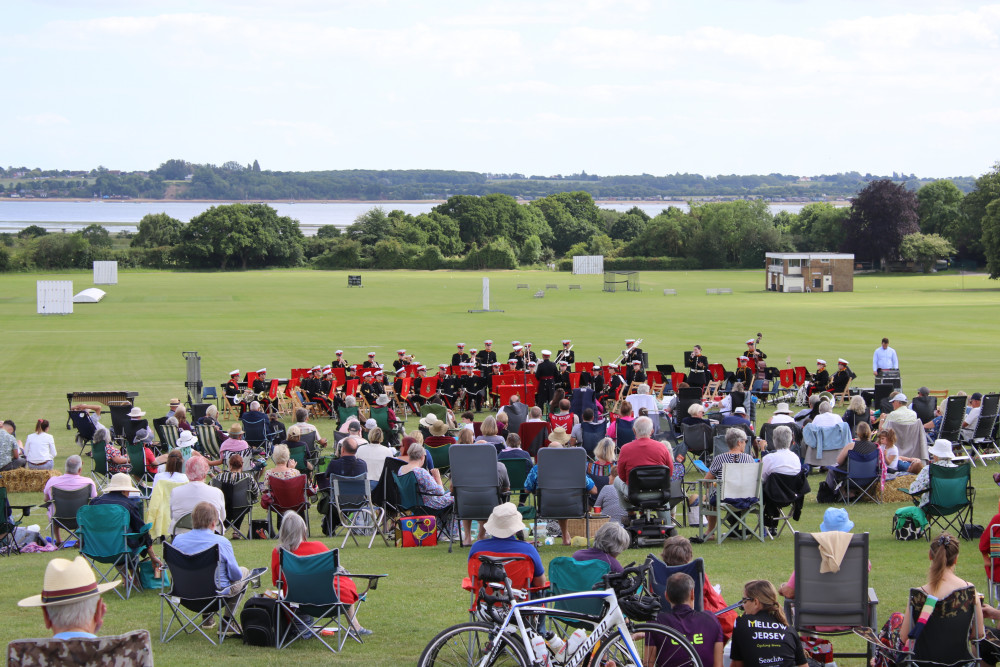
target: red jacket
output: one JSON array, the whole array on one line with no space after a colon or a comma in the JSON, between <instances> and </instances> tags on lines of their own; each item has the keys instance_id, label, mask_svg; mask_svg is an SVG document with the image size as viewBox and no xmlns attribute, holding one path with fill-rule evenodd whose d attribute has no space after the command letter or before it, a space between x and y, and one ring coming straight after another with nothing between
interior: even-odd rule
<instances>
[{"instance_id":1,"label":"red jacket","mask_svg":"<svg viewBox=\"0 0 1000 667\"><path fill-rule=\"evenodd\" d=\"M650 465L664 465L668 467L672 476L673 462L669 448L662 442L648 438L641 438L625 444L621 449L618 459L618 475L627 485L629 471L636 467Z\"/></svg>"}]
</instances>

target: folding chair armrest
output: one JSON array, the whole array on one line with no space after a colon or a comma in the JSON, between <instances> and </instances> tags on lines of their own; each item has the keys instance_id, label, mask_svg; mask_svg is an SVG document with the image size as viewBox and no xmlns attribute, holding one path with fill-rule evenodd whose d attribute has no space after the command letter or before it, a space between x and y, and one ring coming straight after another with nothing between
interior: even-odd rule
<instances>
[{"instance_id":1,"label":"folding chair armrest","mask_svg":"<svg viewBox=\"0 0 1000 667\"><path fill-rule=\"evenodd\" d=\"M130 533L125 534L126 537L140 537L147 534L151 530L153 523L146 523L138 532Z\"/></svg>"},{"instance_id":2,"label":"folding chair armrest","mask_svg":"<svg viewBox=\"0 0 1000 667\"><path fill-rule=\"evenodd\" d=\"M255 568L251 570L246 577L242 578L239 582L235 582L232 586L244 586L254 580L260 579L260 577L267 573L269 568L265 567L260 568Z\"/></svg>"},{"instance_id":3,"label":"folding chair armrest","mask_svg":"<svg viewBox=\"0 0 1000 667\"><path fill-rule=\"evenodd\" d=\"M371 575L365 574L356 574L352 573L352 574L341 576L347 576L354 580L361 579L366 581L367 585L363 591L358 591L359 598L363 598L369 591L376 590L379 580L389 576L388 574Z\"/></svg>"},{"instance_id":4,"label":"folding chair armrest","mask_svg":"<svg viewBox=\"0 0 1000 667\"><path fill-rule=\"evenodd\" d=\"M22 519L28 517L32 509L36 507L47 506L47 504L40 505L30 504L14 504L8 502L12 510L16 510L22 512Z\"/></svg>"},{"instance_id":5,"label":"folding chair armrest","mask_svg":"<svg viewBox=\"0 0 1000 667\"><path fill-rule=\"evenodd\" d=\"M529 586L527 589L529 597L535 598L536 597L541 598L546 596L550 588L550 582L547 582L540 586Z\"/></svg>"},{"instance_id":6,"label":"folding chair armrest","mask_svg":"<svg viewBox=\"0 0 1000 667\"><path fill-rule=\"evenodd\" d=\"M879 627L878 623L877 610L878 600L877 595L873 587L868 587L868 619L869 627L875 629Z\"/></svg>"}]
</instances>

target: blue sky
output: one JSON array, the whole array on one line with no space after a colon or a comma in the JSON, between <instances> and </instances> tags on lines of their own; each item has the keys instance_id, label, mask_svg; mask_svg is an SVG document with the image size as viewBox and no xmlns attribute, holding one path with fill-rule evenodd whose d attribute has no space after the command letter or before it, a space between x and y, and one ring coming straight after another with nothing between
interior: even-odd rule
<instances>
[{"instance_id":1,"label":"blue sky","mask_svg":"<svg viewBox=\"0 0 1000 667\"><path fill-rule=\"evenodd\" d=\"M87 1L44 0L6 6L0 32L0 66L4 72L0 164L52 168L151 169L170 157L210 163L259 161L264 169L445 168L532 174L751 173L903 172L932 177L979 175L1000 158L1000 4L918 0L873 2L601 0L484 2L344 0Z\"/></svg>"}]
</instances>

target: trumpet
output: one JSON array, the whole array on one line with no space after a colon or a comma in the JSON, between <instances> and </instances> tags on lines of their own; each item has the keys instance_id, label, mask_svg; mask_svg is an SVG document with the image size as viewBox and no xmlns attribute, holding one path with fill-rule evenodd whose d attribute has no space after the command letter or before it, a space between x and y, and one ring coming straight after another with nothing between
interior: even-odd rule
<instances>
[{"instance_id":1,"label":"trumpet","mask_svg":"<svg viewBox=\"0 0 1000 667\"><path fill-rule=\"evenodd\" d=\"M624 351L614 360L613 364L618 364L636 348L643 342L643 339L638 339Z\"/></svg>"},{"instance_id":2,"label":"trumpet","mask_svg":"<svg viewBox=\"0 0 1000 667\"><path fill-rule=\"evenodd\" d=\"M564 355L571 351L575 344L571 344L568 348L565 348L559 351L555 361L558 363Z\"/></svg>"}]
</instances>

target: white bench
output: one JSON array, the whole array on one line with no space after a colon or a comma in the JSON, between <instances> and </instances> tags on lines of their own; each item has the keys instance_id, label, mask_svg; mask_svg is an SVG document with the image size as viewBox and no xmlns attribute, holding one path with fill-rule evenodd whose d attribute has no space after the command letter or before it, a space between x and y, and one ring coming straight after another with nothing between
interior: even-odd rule
<instances>
[{"instance_id":1,"label":"white bench","mask_svg":"<svg viewBox=\"0 0 1000 667\"><path fill-rule=\"evenodd\" d=\"M530 287L526 284L517 284L517 289L527 289Z\"/></svg>"},{"instance_id":2,"label":"white bench","mask_svg":"<svg viewBox=\"0 0 1000 667\"><path fill-rule=\"evenodd\" d=\"M675 289L664 289L663 291L663 295L665 296L672 295L676 296L677 294L677 290Z\"/></svg>"},{"instance_id":3,"label":"white bench","mask_svg":"<svg viewBox=\"0 0 1000 667\"><path fill-rule=\"evenodd\" d=\"M733 292L731 288L720 288L718 293L721 294L732 294Z\"/></svg>"},{"instance_id":4,"label":"white bench","mask_svg":"<svg viewBox=\"0 0 1000 667\"><path fill-rule=\"evenodd\" d=\"M570 290L580 290L582 289L582 285L576 284L570 284L569 287Z\"/></svg>"},{"instance_id":5,"label":"white bench","mask_svg":"<svg viewBox=\"0 0 1000 667\"><path fill-rule=\"evenodd\" d=\"M546 289L558 289L558 285L552 284L547 284L546 287Z\"/></svg>"},{"instance_id":6,"label":"white bench","mask_svg":"<svg viewBox=\"0 0 1000 667\"><path fill-rule=\"evenodd\" d=\"M705 292L709 295L718 294L719 292L718 288L707 288Z\"/></svg>"}]
</instances>

